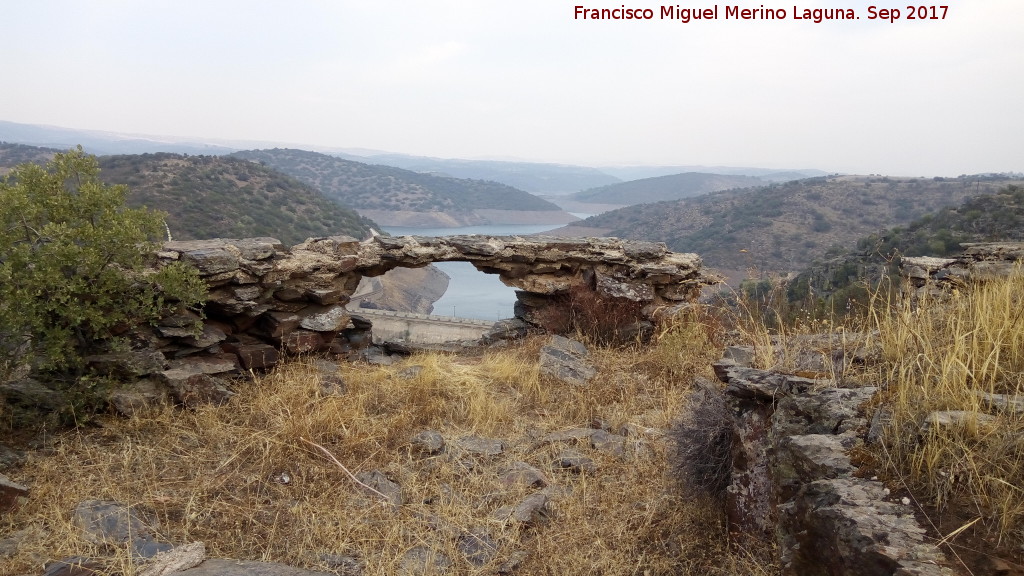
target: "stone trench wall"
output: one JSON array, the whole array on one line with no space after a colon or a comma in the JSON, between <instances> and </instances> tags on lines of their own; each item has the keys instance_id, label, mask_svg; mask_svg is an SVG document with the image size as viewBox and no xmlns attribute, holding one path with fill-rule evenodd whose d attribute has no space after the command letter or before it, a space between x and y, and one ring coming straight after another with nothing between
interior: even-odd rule
<instances>
[{"instance_id":1,"label":"stone trench wall","mask_svg":"<svg viewBox=\"0 0 1024 576\"><path fill-rule=\"evenodd\" d=\"M1004 278L1020 272L1020 263L1024 258L1024 242L1001 242L997 243L975 243L963 244L964 252L952 258L920 257L903 257L901 263L901 273L918 296L926 294L934 296L947 292L953 288L976 282L981 282L994 278Z\"/></svg>"},{"instance_id":2,"label":"stone trench wall","mask_svg":"<svg viewBox=\"0 0 1024 576\"><path fill-rule=\"evenodd\" d=\"M880 481L859 477L850 453L879 437L886 412L879 409L869 423L863 410L878 390L828 379L813 379L752 368L753 349L732 346L714 367L732 411L732 470L726 498L730 529L736 538L776 543L784 574L817 576L936 575L953 574L940 551L930 544L909 506L891 495ZM902 273L914 295L941 295L957 287L1015 275L1024 256L1024 242L966 244L964 252L953 258L909 257L902 259ZM806 373L823 373L829 364L865 361L855 354L848 358L828 340L815 345L820 350L836 350L829 359L803 358L815 366L804 366ZM958 416L953 411L930 414L927 422L951 422ZM988 401L995 405L1018 401L989 395Z\"/></svg>"},{"instance_id":3,"label":"stone trench wall","mask_svg":"<svg viewBox=\"0 0 1024 576\"><path fill-rule=\"evenodd\" d=\"M118 410L129 413L164 393L183 403L219 401L231 394L222 376L272 367L283 354L324 353L348 355L369 345L370 320L344 308L363 276L377 276L397 267L421 267L437 261L469 261L482 272L498 274L503 283L520 289L516 315L528 321L542 315L545 307L562 305L557 296L575 287L586 287L604 296L639 302L649 317L697 297L701 288L718 280L703 269L698 255L671 253L663 244L606 238L502 237L472 236L434 237L377 237L361 242L349 237L314 238L288 249L274 238L224 239L167 242L157 254L160 264L181 260L195 266L210 289L201 333L196 334L193 327L199 317L185 310L164 317L157 326L139 328L135 333L136 352L92 357L93 366L139 380L135 386L115 394L113 401Z\"/></svg>"},{"instance_id":4,"label":"stone trench wall","mask_svg":"<svg viewBox=\"0 0 1024 576\"><path fill-rule=\"evenodd\" d=\"M912 509L890 493L880 481L858 477L850 453L878 432L864 416L863 407L878 390L872 387L851 387L841 382L811 379L749 367L751 349L733 348L714 367L733 413L732 471L725 501L732 537L747 544L775 543L783 574L798 576L929 576L952 575L941 552L925 539L925 530L917 523Z\"/></svg>"}]
</instances>

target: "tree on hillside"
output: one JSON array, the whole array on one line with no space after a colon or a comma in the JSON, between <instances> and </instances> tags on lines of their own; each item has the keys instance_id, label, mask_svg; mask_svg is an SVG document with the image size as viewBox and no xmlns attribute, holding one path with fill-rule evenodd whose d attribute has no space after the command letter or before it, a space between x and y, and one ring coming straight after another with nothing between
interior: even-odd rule
<instances>
[{"instance_id":1,"label":"tree on hillside","mask_svg":"<svg viewBox=\"0 0 1024 576\"><path fill-rule=\"evenodd\" d=\"M169 303L194 307L202 301L205 289L195 270L182 264L154 272L145 267L165 229L162 214L145 209L125 208L126 186L106 186L100 181L97 160L78 149L58 154L44 167L22 163L0 181L0 367L28 357L35 366L47 369L74 369L80 366L82 356L95 350L99 343L109 344L114 333L127 326L154 320Z\"/></svg>"}]
</instances>

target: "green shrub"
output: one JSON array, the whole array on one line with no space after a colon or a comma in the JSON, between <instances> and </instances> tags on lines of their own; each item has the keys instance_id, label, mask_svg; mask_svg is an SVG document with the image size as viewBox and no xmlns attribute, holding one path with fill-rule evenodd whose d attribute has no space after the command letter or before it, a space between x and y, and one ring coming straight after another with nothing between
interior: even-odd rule
<instances>
[{"instance_id":1,"label":"green shrub","mask_svg":"<svg viewBox=\"0 0 1024 576\"><path fill-rule=\"evenodd\" d=\"M193 307L203 300L205 287L195 270L179 264L158 272L147 271L146 262L155 252L155 241L166 233L162 214L145 209L125 209L126 186L105 186L99 179L97 161L79 149L56 155L45 167L29 164L19 165L0 182L0 363L8 366L27 358L39 369L75 369L81 366L81 359L126 327L155 319L170 301Z\"/></svg>"}]
</instances>

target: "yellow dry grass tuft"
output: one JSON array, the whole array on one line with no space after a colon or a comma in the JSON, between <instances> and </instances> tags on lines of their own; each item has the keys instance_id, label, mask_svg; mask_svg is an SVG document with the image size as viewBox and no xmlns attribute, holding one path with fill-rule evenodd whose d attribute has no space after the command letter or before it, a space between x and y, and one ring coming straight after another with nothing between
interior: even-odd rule
<instances>
[{"instance_id":1,"label":"yellow dry grass tuft","mask_svg":"<svg viewBox=\"0 0 1024 576\"><path fill-rule=\"evenodd\" d=\"M885 404L891 416L880 457L897 479L940 510L949 507L969 510L971 516L981 517L999 540L1019 545L1024 539L1024 412L997 408L991 394L1023 399L1024 387L1024 276L1019 271L1013 277L986 282L937 299L925 297L914 304L908 299L889 299L874 306L873 320L884 357L879 383L887 388ZM925 425L930 413L953 410L953 424Z\"/></svg>"},{"instance_id":2,"label":"yellow dry grass tuft","mask_svg":"<svg viewBox=\"0 0 1024 576\"><path fill-rule=\"evenodd\" d=\"M112 572L129 576L136 572L128 554L86 543L69 518L77 502L89 499L117 500L150 512L159 522L160 535L170 542L204 541L209 556L282 562L311 569L326 569L329 555L351 556L364 562L366 576L394 574L407 551L423 545L450 558L454 574L493 574L502 563L527 553L516 574L764 574L772 568L729 553L721 514L714 504L688 498L670 475L669 451L661 434L679 414L695 373L703 373L719 351L709 345L708 331L683 324L667 330L650 349L596 349L592 355L600 373L588 387L569 386L538 373L539 340L473 357L425 353L388 368L343 363L326 371L323 361L294 361L265 376L238 384L237 395L227 404L186 411L165 407L131 419L104 419L100 426L59 437L50 449L36 452L14 478L32 486L32 496L24 506L0 521L0 535L22 531L26 535L14 556L0 561L4 573L34 572L43 561L72 556L117 557ZM550 519L533 527L493 515L498 508L514 505L539 489L502 482L502 471L515 462L527 462L549 479ZM594 426L630 431L621 454L593 449L588 442L545 442L548 433ZM324 447L352 474L378 471L401 487L403 505L393 506L359 485L308 441ZM458 544L468 532L489 534L495 554L480 565L471 562ZM423 455L412 448L411 437L426 429L439 431L449 445L445 455ZM500 439L506 449L498 456L482 456L458 447L460 439L471 436ZM557 462L566 448L592 459L597 470L580 474L563 469Z\"/></svg>"}]
</instances>

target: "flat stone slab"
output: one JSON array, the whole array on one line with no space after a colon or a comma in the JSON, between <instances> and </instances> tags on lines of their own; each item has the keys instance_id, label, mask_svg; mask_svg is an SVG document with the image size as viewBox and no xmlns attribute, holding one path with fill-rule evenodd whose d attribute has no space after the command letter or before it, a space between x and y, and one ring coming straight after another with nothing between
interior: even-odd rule
<instances>
[{"instance_id":1,"label":"flat stone slab","mask_svg":"<svg viewBox=\"0 0 1024 576\"><path fill-rule=\"evenodd\" d=\"M336 576L332 573L306 570L277 563L221 559L210 559L193 568L172 573L167 576Z\"/></svg>"}]
</instances>

